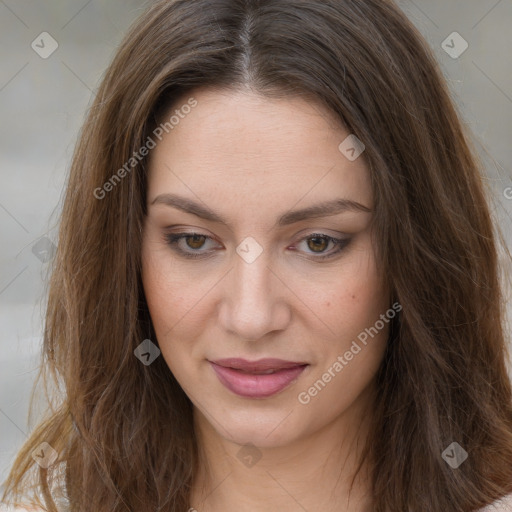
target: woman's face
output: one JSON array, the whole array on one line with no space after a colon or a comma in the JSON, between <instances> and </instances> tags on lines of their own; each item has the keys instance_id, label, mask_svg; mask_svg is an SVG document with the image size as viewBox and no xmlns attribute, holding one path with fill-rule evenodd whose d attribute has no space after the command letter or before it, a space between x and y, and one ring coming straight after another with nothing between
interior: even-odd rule
<instances>
[{"instance_id":1,"label":"woman's face","mask_svg":"<svg viewBox=\"0 0 512 512\"><path fill-rule=\"evenodd\" d=\"M200 415L222 437L241 444L249 441L260 447L278 446L308 436L356 407L369 387L382 359L388 335L390 301L381 276L377 273L370 228L372 201L369 173L362 156L357 158L348 132L337 126L324 108L304 99L271 100L249 93L200 89L172 108L176 118L150 155L147 197L148 210L143 237L143 286L162 356Z\"/></svg>"}]
</instances>

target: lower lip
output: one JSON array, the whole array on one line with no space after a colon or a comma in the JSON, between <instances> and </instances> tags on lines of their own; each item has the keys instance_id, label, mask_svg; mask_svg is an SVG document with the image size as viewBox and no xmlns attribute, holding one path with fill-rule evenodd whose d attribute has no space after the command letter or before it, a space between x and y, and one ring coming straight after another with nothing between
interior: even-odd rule
<instances>
[{"instance_id":1,"label":"lower lip","mask_svg":"<svg viewBox=\"0 0 512 512\"><path fill-rule=\"evenodd\" d=\"M295 380L296 380L305 369L307 365L284 369L271 374L251 374L218 365L211 362L210 363L220 381L224 386L237 395L249 398L265 398L273 395L283 390Z\"/></svg>"}]
</instances>

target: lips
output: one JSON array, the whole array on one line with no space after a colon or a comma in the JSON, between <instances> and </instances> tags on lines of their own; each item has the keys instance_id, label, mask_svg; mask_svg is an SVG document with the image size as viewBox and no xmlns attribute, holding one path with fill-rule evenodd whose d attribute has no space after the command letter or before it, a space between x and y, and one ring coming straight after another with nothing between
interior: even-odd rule
<instances>
[{"instance_id":1,"label":"lips","mask_svg":"<svg viewBox=\"0 0 512 512\"><path fill-rule=\"evenodd\" d=\"M302 366L309 363L303 362L296 362L273 358L267 358L254 361L249 361L239 358L228 358L217 360L212 362L222 367L231 368L249 373L255 373L266 372L272 370L278 370Z\"/></svg>"},{"instance_id":2,"label":"lips","mask_svg":"<svg viewBox=\"0 0 512 512\"><path fill-rule=\"evenodd\" d=\"M273 395L283 390L296 380L308 365L308 363L282 360L282 359L269 358L253 361L237 358L228 358L209 362L220 381L224 386L237 395L250 398L265 398Z\"/></svg>"}]
</instances>

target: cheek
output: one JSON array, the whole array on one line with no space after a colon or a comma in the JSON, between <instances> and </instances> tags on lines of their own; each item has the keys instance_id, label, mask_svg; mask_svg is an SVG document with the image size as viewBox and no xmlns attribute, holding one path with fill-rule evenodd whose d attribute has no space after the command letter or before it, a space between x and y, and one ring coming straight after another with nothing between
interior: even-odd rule
<instances>
[{"instance_id":1,"label":"cheek","mask_svg":"<svg viewBox=\"0 0 512 512\"><path fill-rule=\"evenodd\" d=\"M333 275L332 284L328 287L324 288L325 292L319 296L317 302L320 306L325 321L338 336L342 332L340 343L346 342L348 338L356 336L366 328L370 327L379 319L380 315L385 313L390 306L388 297L383 285L383 281L378 273L371 250L357 252L340 271Z\"/></svg>"},{"instance_id":2,"label":"cheek","mask_svg":"<svg viewBox=\"0 0 512 512\"><path fill-rule=\"evenodd\" d=\"M179 342L179 331L183 326L188 319L187 312L191 309L185 295L179 291L183 288L174 274L167 270L165 260L159 260L158 254L151 254L143 260L143 269L142 278L145 296L161 354L169 369L184 388L190 394L187 377L191 372L190 363L193 359L191 352L193 348L192 344ZM193 333L189 333L193 339Z\"/></svg>"},{"instance_id":3,"label":"cheek","mask_svg":"<svg viewBox=\"0 0 512 512\"><path fill-rule=\"evenodd\" d=\"M185 273L176 266L168 250L157 242L150 241L143 244L142 257L142 279L145 296L157 334L164 323L168 331L184 315L186 311L190 310L198 299L201 291L198 285L193 278Z\"/></svg>"},{"instance_id":4,"label":"cheek","mask_svg":"<svg viewBox=\"0 0 512 512\"><path fill-rule=\"evenodd\" d=\"M301 389L298 399L301 404L311 403L310 413L313 424L319 426L323 422L332 420L343 411L350 407L371 383L381 363L386 347L389 334L389 316L386 322L381 320L381 315L386 315L391 307L388 297L371 258L361 258L360 263L348 266L320 303L325 306L323 318L330 328L330 335L321 346L315 371Z\"/></svg>"},{"instance_id":5,"label":"cheek","mask_svg":"<svg viewBox=\"0 0 512 512\"><path fill-rule=\"evenodd\" d=\"M217 280L214 276L199 276L184 271L182 267L176 264L166 249L150 243L143 247L142 256L142 280L146 300L155 332L162 355L171 371L180 382L186 380L191 371L190 365L198 358L199 343L195 341L200 339L207 313L204 308L208 305L206 298L208 292L214 285Z\"/></svg>"},{"instance_id":6,"label":"cheek","mask_svg":"<svg viewBox=\"0 0 512 512\"><path fill-rule=\"evenodd\" d=\"M176 278L176 273L172 271L169 264L170 260L161 249L157 249L147 242L143 244L142 257L142 279L144 292L154 328L160 343L163 341L178 320L183 302L183 298L180 293L183 288L182 284Z\"/></svg>"}]
</instances>

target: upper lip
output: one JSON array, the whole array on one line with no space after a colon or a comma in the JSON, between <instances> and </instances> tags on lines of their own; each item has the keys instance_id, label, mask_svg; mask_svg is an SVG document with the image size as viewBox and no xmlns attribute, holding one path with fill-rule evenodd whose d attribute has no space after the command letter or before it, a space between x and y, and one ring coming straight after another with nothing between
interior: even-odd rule
<instances>
[{"instance_id":1,"label":"upper lip","mask_svg":"<svg viewBox=\"0 0 512 512\"><path fill-rule=\"evenodd\" d=\"M290 361L274 358L267 358L251 361L240 358L226 358L217 360L211 362L220 366L231 368L248 372L264 371L269 370L277 370L307 365L309 363L299 362Z\"/></svg>"}]
</instances>

